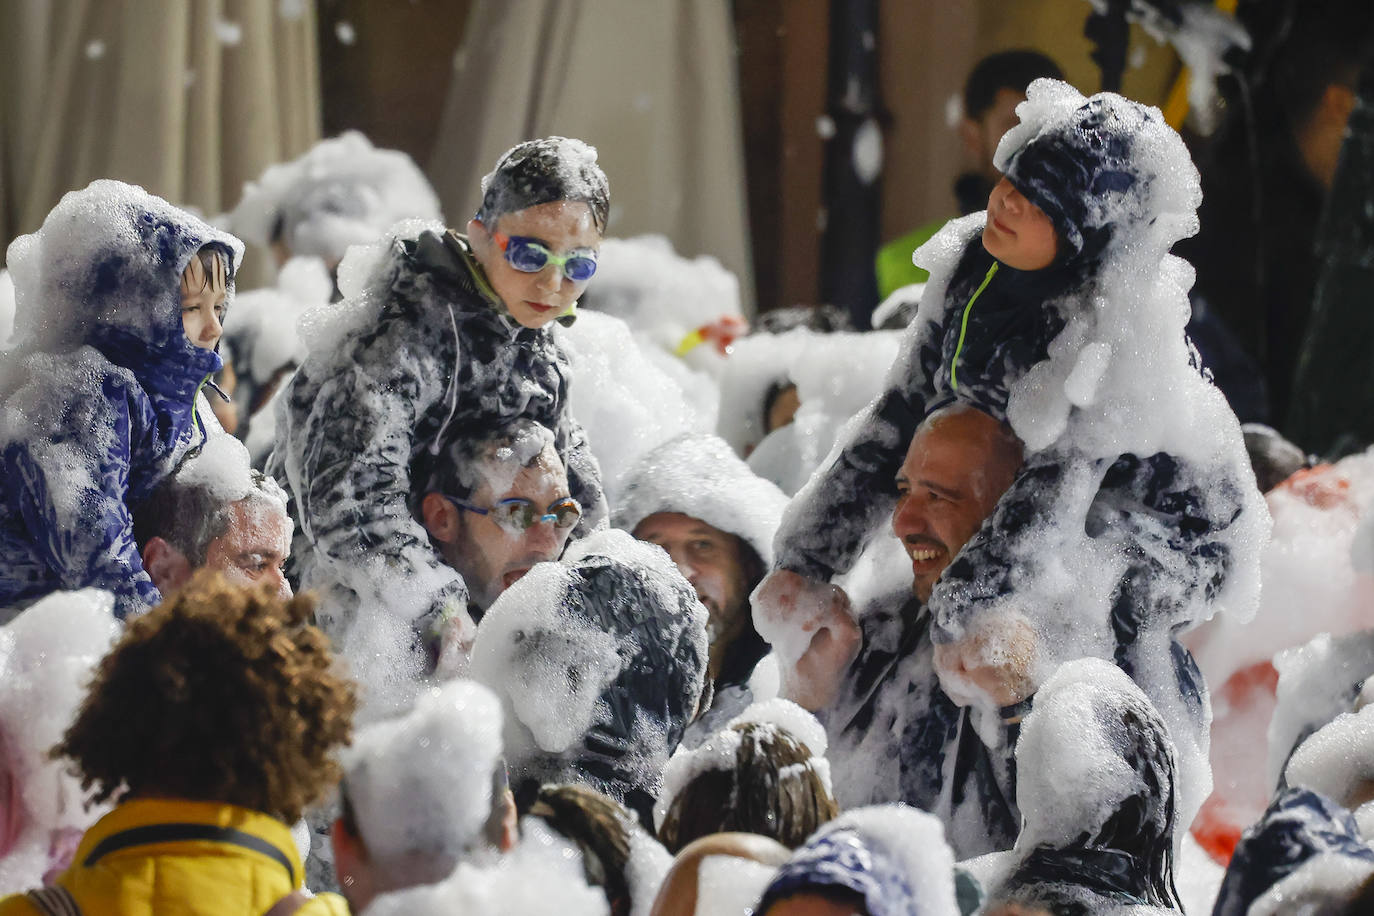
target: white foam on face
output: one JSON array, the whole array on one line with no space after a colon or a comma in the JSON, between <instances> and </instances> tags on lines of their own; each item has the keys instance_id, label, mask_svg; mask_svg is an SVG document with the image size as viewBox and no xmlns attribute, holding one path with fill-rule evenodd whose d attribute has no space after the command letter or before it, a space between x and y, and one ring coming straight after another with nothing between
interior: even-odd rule
<instances>
[{"instance_id":1,"label":"white foam on face","mask_svg":"<svg viewBox=\"0 0 1374 916\"><path fill-rule=\"evenodd\" d=\"M506 723L506 744L512 759L532 750L529 743L546 752L563 752L579 740L591 724L602 693L619 675L623 666L616 637L599 629L586 620L567 613L561 605L561 597L575 580L568 568L558 563L540 563L503 593L484 616L472 652L471 675L503 695L511 706L515 719ZM524 644L535 633L540 637L538 653L531 653Z\"/></svg>"},{"instance_id":2,"label":"white foam on face","mask_svg":"<svg viewBox=\"0 0 1374 916\"><path fill-rule=\"evenodd\" d=\"M1099 659L1085 659L1063 665L1037 692L1032 713L1024 720L1017 748L1017 803L1024 818L1016 849L1028 851L1041 844L1057 847L1067 846L1084 833L1095 834L1142 782L1142 776L1123 759L1121 747L1113 740L1120 726L1112 721L1124 704L1149 705L1138 687L1116 666Z\"/></svg>"},{"instance_id":3,"label":"white foam on face","mask_svg":"<svg viewBox=\"0 0 1374 916\"><path fill-rule=\"evenodd\" d=\"M742 455L749 446L755 448L747 460L754 472L779 486L785 492L793 495L828 457L850 419L883 390L884 377L899 351L902 331L818 333L801 327L778 335L754 334L738 342L721 380L721 397L717 433ZM764 399L771 385L796 384L800 405L791 424L767 434Z\"/></svg>"},{"instance_id":4,"label":"white foam on face","mask_svg":"<svg viewBox=\"0 0 1374 916\"><path fill-rule=\"evenodd\" d=\"M413 710L398 719L374 723L360 730L343 760L348 796L369 855L381 863L411 854L455 858L481 842L483 829L492 809L492 778L501 757L502 714L499 699L487 689L471 681L455 681L423 690Z\"/></svg>"},{"instance_id":5,"label":"white foam on face","mask_svg":"<svg viewBox=\"0 0 1374 916\"><path fill-rule=\"evenodd\" d=\"M41 884L60 833L79 834L96 821L109 806L87 810L79 780L67 771L70 761L49 759L48 754L74 720L96 666L118 636L119 627L113 616L113 597L107 592L89 589L75 592L57 592L30 607L0 630L0 750L8 777L14 781L11 800L17 807L6 812L6 821L19 829L8 837L8 851L0 861L0 886L14 892Z\"/></svg>"},{"instance_id":6,"label":"white foam on face","mask_svg":"<svg viewBox=\"0 0 1374 916\"><path fill-rule=\"evenodd\" d=\"M777 871L775 867L737 856L711 855L702 859L698 866L697 904L694 912L703 916L752 916L756 906Z\"/></svg>"},{"instance_id":7,"label":"white foam on face","mask_svg":"<svg viewBox=\"0 0 1374 916\"><path fill-rule=\"evenodd\" d=\"M274 225L282 219L282 240L293 255L311 255L335 263L344 256L349 246L374 242L399 220L416 219L442 221L439 201L427 179L409 156L399 151L375 148L360 132L352 131L322 141L296 160L271 166L255 181L246 184L242 198L229 218L234 231L246 240L261 246L269 245Z\"/></svg>"},{"instance_id":8,"label":"white foam on face","mask_svg":"<svg viewBox=\"0 0 1374 916\"><path fill-rule=\"evenodd\" d=\"M705 430L708 420L676 379L650 358L643 347L620 318L585 309L570 328L555 328L554 334L569 356L574 381L570 388L569 410L582 425L602 471L602 482L611 506L618 505L628 472L643 456L666 441L687 432ZM604 281L599 272L594 284L598 289ZM712 394L715 386L706 378Z\"/></svg>"},{"instance_id":9,"label":"white foam on face","mask_svg":"<svg viewBox=\"0 0 1374 916\"><path fill-rule=\"evenodd\" d=\"M509 440L486 450L474 460L457 462L455 468L459 480L474 495L485 489L488 499L494 502L512 490L518 477L527 467L540 469L541 474L566 476L556 449L554 433L542 424L526 419L517 420L509 432Z\"/></svg>"},{"instance_id":10,"label":"white foam on face","mask_svg":"<svg viewBox=\"0 0 1374 916\"><path fill-rule=\"evenodd\" d=\"M536 819L527 818L521 823L522 839L511 853L483 865L462 862L444 882L379 896L364 912L364 916L449 916L458 912L467 916L609 916L609 907L601 888L588 886L582 871L582 854Z\"/></svg>"}]
</instances>

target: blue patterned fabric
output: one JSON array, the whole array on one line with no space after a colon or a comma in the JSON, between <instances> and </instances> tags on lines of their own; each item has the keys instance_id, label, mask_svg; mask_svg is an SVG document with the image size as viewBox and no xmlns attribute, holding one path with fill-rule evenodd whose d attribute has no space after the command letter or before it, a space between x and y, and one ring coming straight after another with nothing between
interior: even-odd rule
<instances>
[{"instance_id":1,"label":"blue patterned fabric","mask_svg":"<svg viewBox=\"0 0 1374 916\"><path fill-rule=\"evenodd\" d=\"M99 587L114 592L119 618L147 609L161 598L142 565L133 537L131 511L172 471L180 457L206 435L194 407L199 386L223 364L217 352L195 347L185 335L181 320L180 276L192 257L206 244L219 244L237 265L242 243L155 197L113 182L101 182L67 196L49 218L38 254L42 281L28 291L27 307L71 318L53 352L27 352L0 419L0 476L5 481L0 506L0 607L21 607L54 590ZM109 195L114 203L96 211L97 229L110 237L109 248L63 245L61 217L87 218L93 202Z\"/></svg>"},{"instance_id":2,"label":"blue patterned fabric","mask_svg":"<svg viewBox=\"0 0 1374 916\"><path fill-rule=\"evenodd\" d=\"M764 894L757 912L763 912L773 903L793 895L820 888L836 888L850 891L863 898L867 912L873 916L919 916L923 912L912 884L887 852L870 843L855 829L838 829L812 839L781 867Z\"/></svg>"}]
</instances>

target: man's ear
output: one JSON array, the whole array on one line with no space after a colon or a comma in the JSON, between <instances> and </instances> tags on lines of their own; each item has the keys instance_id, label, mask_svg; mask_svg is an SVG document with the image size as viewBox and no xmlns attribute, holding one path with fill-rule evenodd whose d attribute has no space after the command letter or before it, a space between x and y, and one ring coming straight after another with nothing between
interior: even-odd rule
<instances>
[{"instance_id":1,"label":"man's ear","mask_svg":"<svg viewBox=\"0 0 1374 916\"><path fill-rule=\"evenodd\" d=\"M193 571L188 559L182 552L163 539L155 536L149 539L142 552L143 565L157 589L164 595L182 585L190 578Z\"/></svg>"},{"instance_id":2,"label":"man's ear","mask_svg":"<svg viewBox=\"0 0 1374 916\"><path fill-rule=\"evenodd\" d=\"M421 509L422 522L429 533L434 539L442 543L453 543L458 537L460 523L459 510L447 499L437 492L427 492L421 500Z\"/></svg>"}]
</instances>

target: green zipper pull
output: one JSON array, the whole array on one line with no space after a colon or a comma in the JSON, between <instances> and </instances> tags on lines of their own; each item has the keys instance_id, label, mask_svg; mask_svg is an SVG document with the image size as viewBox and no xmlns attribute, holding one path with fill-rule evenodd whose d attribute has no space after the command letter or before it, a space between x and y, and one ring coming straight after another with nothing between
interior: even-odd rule
<instances>
[{"instance_id":1,"label":"green zipper pull","mask_svg":"<svg viewBox=\"0 0 1374 916\"><path fill-rule=\"evenodd\" d=\"M952 389L957 392L958 388L957 377L957 365L965 340L969 315L974 304L988 285L998 270L1001 263L995 260L988 270L983 280L970 299L963 311L960 333L950 370L950 379Z\"/></svg>"}]
</instances>

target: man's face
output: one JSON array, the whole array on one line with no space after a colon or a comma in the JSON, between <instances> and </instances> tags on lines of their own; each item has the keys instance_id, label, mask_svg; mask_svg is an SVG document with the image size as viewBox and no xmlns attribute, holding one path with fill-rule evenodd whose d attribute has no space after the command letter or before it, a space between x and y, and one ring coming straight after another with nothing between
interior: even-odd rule
<instances>
[{"instance_id":1,"label":"man's face","mask_svg":"<svg viewBox=\"0 0 1374 916\"><path fill-rule=\"evenodd\" d=\"M749 623L748 597L755 583L748 580L741 539L693 517L679 513L661 512L646 517L634 528L633 537L659 545L668 553L709 612L710 675L717 675L726 651Z\"/></svg>"},{"instance_id":2,"label":"man's face","mask_svg":"<svg viewBox=\"0 0 1374 916\"><path fill-rule=\"evenodd\" d=\"M1058 251L1058 236L1048 216L1016 189L1009 179L1003 177L994 188L989 199L986 222L982 237L984 247L991 255L1010 267L1026 271L1043 269L1053 263Z\"/></svg>"},{"instance_id":3,"label":"man's face","mask_svg":"<svg viewBox=\"0 0 1374 916\"><path fill-rule=\"evenodd\" d=\"M573 528L559 529L551 521L543 520L517 534L497 523L491 516L459 509L460 527L458 537L441 545L444 559L463 576L472 601L484 610L502 593L537 563L556 560L561 554ZM493 493L490 485L481 486L469 502L482 508L489 508L502 500L521 498L530 500L540 510L570 496L567 475L550 445L532 465L520 468L511 485L502 492Z\"/></svg>"},{"instance_id":4,"label":"man's face","mask_svg":"<svg viewBox=\"0 0 1374 916\"><path fill-rule=\"evenodd\" d=\"M559 201L538 205L500 216L493 227L474 219L467 224L472 250L493 288L515 320L526 328L541 328L569 310L585 290L588 281L576 282L569 279L562 268L550 261L541 270L531 273L518 270L508 262L493 232L509 237L519 236L533 239L555 255L562 256L574 252L596 252L601 242L601 233L597 228L589 205L579 201Z\"/></svg>"},{"instance_id":5,"label":"man's face","mask_svg":"<svg viewBox=\"0 0 1374 916\"><path fill-rule=\"evenodd\" d=\"M279 506L260 500L243 500L230 506L231 520L228 530L207 545L205 568L218 570L232 583L254 587L265 581L272 583L278 595L284 598L291 596L292 592L284 573L284 565L289 555L293 524Z\"/></svg>"},{"instance_id":6,"label":"man's face","mask_svg":"<svg viewBox=\"0 0 1374 916\"><path fill-rule=\"evenodd\" d=\"M928 601L934 584L962 547L981 526L1012 481L1019 466L1019 455L1008 455L1006 448L997 448L999 423L985 414L973 410L949 415L934 423L922 426L914 437L897 478L899 496L893 517L893 528L912 561L914 594L923 602Z\"/></svg>"}]
</instances>

